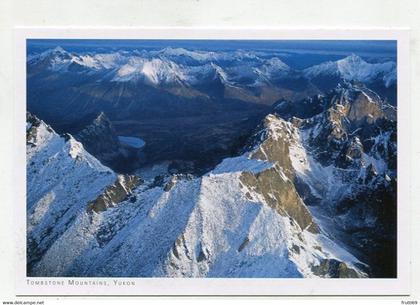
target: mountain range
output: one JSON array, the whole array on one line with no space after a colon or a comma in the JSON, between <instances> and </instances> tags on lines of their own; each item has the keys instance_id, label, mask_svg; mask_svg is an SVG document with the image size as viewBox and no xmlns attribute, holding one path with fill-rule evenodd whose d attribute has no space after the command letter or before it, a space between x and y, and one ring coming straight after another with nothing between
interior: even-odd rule
<instances>
[{"instance_id":1,"label":"mountain range","mask_svg":"<svg viewBox=\"0 0 420 305\"><path fill-rule=\"evenodd\" d=\"M29 111L49 123L57 132L76 134L89 125L102 111L109 118L117 136L134 136L146 141L141 161L145 165L172 159L195 162L197 168L211 169L222 158L228 156L243 145L243 141L255 127L279 102L286 101L293 102L317 95L324 95L343 82L357 82L374 91L391 105L396 106L396 67L395 62L369 63L354 54L334 62L327 62L301 70L292 69L279 58L266 53L236 50L232 51L195 51L179 48L166 48L159 50L111 51L107 53L80 53L68 52L59 47L28 56L27 102ZM117 166L117 171L132 172L139 165L134 161L132 167ZM119 162L111 159L108 165Z\"/></svg>"},{"instance_id":2,"label":"mountain range","mask_svg":"<svg viewBox=\"0 0 420 305\"><path fill-rule=\"evenodd\" d=\"M167 48L161 50L83 54L70 53L59 47L28 57L27 172L27 276L130 277L273 277L278 278L313 277L396 277L396 258L397 112L395 95L391 94L396 87L396 66L394 62L369 63L354 55L301 70L292 69L279 58L248 51L214 52Z\"/></svg>"}]
</instances>

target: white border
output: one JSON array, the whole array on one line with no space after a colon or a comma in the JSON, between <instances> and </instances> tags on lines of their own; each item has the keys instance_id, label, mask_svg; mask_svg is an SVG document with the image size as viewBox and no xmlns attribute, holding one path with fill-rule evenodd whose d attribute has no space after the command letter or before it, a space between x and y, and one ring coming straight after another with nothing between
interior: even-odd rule
<instances>
[{"instance_id":1,"label":"white border","mask_svg":"<svg viewBox=\"0 0 420 305\"><path fill-rule=\"evenodd\" d=\"M410 268L409 247L409 160L408 156L410 141L409 104L409 32L405 29L321 29L247 28L103 28L54 27L50 28L26 28L22 27L15 30L15 72L16 80L14 108L15 154L14 162L16 187L14 191L16 195L14 215L16 243L15 269L16 273L15 291L17 295L409 295L410 291L409 266ZM135 281L135 286L113 286L111 278L85 278L85 280L106 280L110 286L50 286L35 286L27 284L27 280L54 280L67 282L67 278L26 278L26 156L25 135L26 93L26 39L35 39L37 38L124 39L247 39L251 40L270 39L302 40L306 39L367 40L385 40L390 39L398 41L398 173L398 272L397 279L221 279L161 278L131 278L126 280Z\"/></svg>"}]
</instances>

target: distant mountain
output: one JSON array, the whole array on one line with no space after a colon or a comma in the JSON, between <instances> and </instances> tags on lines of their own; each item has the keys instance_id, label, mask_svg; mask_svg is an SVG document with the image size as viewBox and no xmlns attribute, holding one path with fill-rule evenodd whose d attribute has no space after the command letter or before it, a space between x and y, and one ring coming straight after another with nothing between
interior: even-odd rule
<instances>
[{"instance_id":1,"label":"distant mountain","mask_svg":"<svg viewBox=\"0 0 420 305\"><path fill-rule=\"evenodd\" d=\"M118 52L107 54L78 54L65 51L64 49L58 46L58 47L28 57L28 65L33 68L37 73L41 69L59 72L87 72L91 70L94 71L112 69L117 67L124 63L126 59L124 55Z\"/></svg>"},{"instance_id":2,"label":"distant mountain","mask_svg":"<svg viewBox=\"0 0 420 305\"><path fill-rule=\"evenodd\" d=\"M122 146L119 140L114 128L112 124L103 112L102 112L89 124L75 134L77 139L84 144L84 147L104 163L118 157L118 155L122 154Z\"/></svg>"},{"instance_id":3,"label":"distant mountain","mask_svg":"<svg viewBox=\"0 0 420 305\"><path fill-rule=\"evenodd\" d=\"M343 79L347 81L356 81L364 84L381 94L383 98L387 98L391 104L396 105L396 89L397 75L396 64L392 61L381 63L368 63L358 56L353 54L345 58L334 62L331 61L305 69L303 72L306 78L310 79L314 84L322 90L328 90L333 89L340 80Z\"/></svg>"},{"instance_id":4,"label":"distant mountain","mask_svg":"<svg viewBox=\"0 0 420 305\"><path fill-rule=\"evenodd\" d=\"M158 52L118 52L106 54L79 54L67 52L60 47L29 57L28 66L36 71L39 67L55 72L68 73L72 72L93 74L107 71L106 79L119 82L131 81L136 82L140 81L153 86L176 84L192 85L209 80L209 75L214 75L226 82L230 80L238 86L242 83L233 81L244 76L243 64L242 60L249 58L253 60L244 63L250 67L249 75L254 81L253 85L257 85L263 82L278 78L287 78L292 69L276 57L264 59L238 52L231 53L195 52L182 49L165 49ZM191 62L185 62L184 57L190 58Z\"/></svg>"},{"instance_id":5,"label":"distant mountain","mask_svg":"<svg viewBox=\"0 0 420 305\"><path fill-rule=\"evenodd\" d=\"M72 133L77 137L75 129L80 130L90 125L95 116L103 111L112 123L116 135L139 137L147 142L142 159L146 163L167 160L173 158L200 163L201 169L208 169L237 149L262 118L280 103L297 111L308 111L307 116L323 107L316 102L305 106L301 102L313 96L324 96L338 85L348 82L357 83L378 93L381 98L396 106L396 67L394 62L370 63L355 55L333 62L328 62L299 71L291 68L278 57L267 53L244 51L222 51L218 52L168 48L148 51L115 51L107 53L74 53L58 47L28 57L27 65L28 79L27 85L28 99L28 110L43 119L61 133ZM117 171L132 171L140 162L123 162L132 165L131 169L115 165L121 162L105 158L90 148L89 141L80 139L90 152ZM198 146L204 139L208 142L205 146ZM208 155L207 162L203 161L203 155Z\"/></svg>"},{"instance_id":6,"label":"distant mountain","mask_svg":"<svg viewBox=\"0 0 420 305\"><path fill-rule=\"evenodd\" d=\"M292 69L277 57L267 55L260 57L252 52L239 51L223 52L194 51L168 48L158 51L120 51L102 54L98 53L75 54L58 47L39 54L28 57L29 94L43 92L46 81L60 87L60 83L65 81L74 85L79 84L75 78L82 80L86 87L94 87L89 90L97 93L93 98L98 101L84 101L84 90L73 85L63 99L64 104L70 104L76 93L81 103L89 103L83 107L87 110L103 111L108 107L115 107L115 100L135 94L130 88L144 88L142 98L131 107L139 108L141 103L156 99L155 95L159 92L165 96L169 94L178 99L188 99L211 100L218 102L223 99L264 104L272 104L280 99L297 100L309 95L324 93L332 89L342 80L362 82L395 105L396 99L396 66L394 62L376 63L369 63L354 54L338 61L323 63L301 71ZM117 91L101 92L100 86L117 87ZM35 97L28 100L31 107L34 102ZM57 103L56 99L50 103Z\"/></svg>"},{"instance_id":7,"label":"distant mountain","mask_svg":"<svg viewBox=\"0 0 420 305\"><path fill-rule=\"evenodd\" d=\"M371 64L366 62L360 57L354 54L353 54L345 58L334 62L328 62L305 69L304 72L305 76L311 79L322 76L331 75L336 75L346 80L352 80L367 83L375 81L379 78L383 80L385 86L388 87L396 82L396 66L395 62L375 63Z\"/></svg>"},{"instance_id":8,"label":"distant mountain","mask_svg":"<svg viewBox=\"0 0 420 305\"><path fill-rule=\"evenodd\" d=\"M101 54L79 54L68 52L60 47L39 54L28 57L28 63L30 67L42 66L50 71L65 72L96 72L106 70L112 71L111 76L117 81L138 80L140 79L155 85L162 83L176 82L180 80L188 82L198 81L195 75L212 67L216 67L228 79L239 79L245 76L255 79L253 85L257 85L261 81L272 81L279 78L286 78L300 71L292 69L277 57L260 57L252 52L236 51L226 52L192 51L180 48L176 49L168 48L158 51L137 51L131 52L123 51ZM358 56L353 54L340 60L327 62L307 68L301 73L310 80L329 76L367 83L371 83L379 80L383 81L385 88L396 83L396 64L392 61L381 63L369 63ZM239 80L236 85L243 85ZM184 59L189 57L190 61Z\"/></svg>"},{"instance_id":9,"label":"distant mountain","mask_svg":"<svg viewBox=\"0 0 420 305\"><path fill-rule=\"evenodd\" d=\"M77 140L81 142L87 151L98 159L104 164L120 172L127 172L136 166L140 166L143 158L142 147L136 147L120 141L120 138L117 134L113 125L106 115L102 111L96 118L82 129L77 131L74 136ZM130 167L126 165L130 163Z\"/></svg>"}]
</instances>

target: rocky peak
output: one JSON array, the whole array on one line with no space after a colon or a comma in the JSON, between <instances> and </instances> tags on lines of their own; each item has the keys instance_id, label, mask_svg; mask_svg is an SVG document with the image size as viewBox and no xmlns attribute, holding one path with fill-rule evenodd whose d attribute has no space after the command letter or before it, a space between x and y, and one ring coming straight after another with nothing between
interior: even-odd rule
<instances>
[{"instance_id":1,"label":"rocky peak","mask_svg":"<svg viewBox=\"0 0 420 305\"><path fill-rule=\"evenodd\" d=\"M366 139L371 138L372 133L377 133L393 124L395 113L395 109L384 101L378 96L365 87L349 82L344 82L325 97L327 106L325 110L312 118L306 119L300 124L302 128L308 130L309 143L315 150L319 150L323 157L324 161L335 159L339 154L347 149L354 139L356 136L364 147Z\"/></svg>"},{"instance_id":2,"label":"rocky peak","mask_svg":"<svg viewBox=\"0 0 420 305\"><path fill-rule=\"evenodd\" d=\"M289 148L292 142L296 141L297 131L295 127L290 123L272 114L270 114L265 117L262 124L252 139L253 147L250 154L250 158L272 162L274 166L256 174L245 172L241 175L241 182L262 195L270 206L275 209L282 215L289 216L293 221L297 223L302 230L308 230L315 233L320 231L318 227L301 198L299 196L293 182L295 177L295 173L291 161Z\"/></svg>"},{"instance_id":3,"label":"rocky peak","mask_svg":"<svg viewBox=\"0 0 420 305\"><path fill-rule=\"evenodd\" d=\"M385 115L382 110L380 104L363 91L359 91L355 100L351 104L347 117L355 128L362 126L365 124L373 124L377 120L384 117Z\"/></svg>"},{"instance_id":4,"label":"rocky peak","mask_svg":"<svg viewBox=\"0 0 420 305\"><path fill-rule=\"evenodd\" d=\"M294 128L292 124L282 119L274 114L269 114L263 119L262 124L258 126L256 131L249 141L246 150L251 150L251 157L255 159L264 160L274 163L277 163L284 171L288 176L292 177L292 169L289 157L289 149L288 151L289 141L292 137Z\"/></svg>"},{"instance_id":5,"label":"rocky peak","mask_svg":"<svg viewBox=\"0 0 420 305\"><path fill-rule=\"evenodd\" d=\"M101 126L102 125L108 125L112 128L111 123L106 115L102 110L98 116L97 116L93 122L93 124Z\"/></svg>"},{"instance_id":6,"label":"rocky peak","mask_svg":"<svg viewBox=\"0 0 420 305\"><path fill-rule=\"evenodd\" d=\"M88 152L89 152L95 156L104 163L108 163L118 155L120 154L121 146L117 136L115 130L105 113L101 112L92 122L83 129L76 134L75 137L78 141L82 142Z\"/></svg>"},{"instance_id":7,"label":"rocky peak","mask_svg":"<svg viewBox=\"0 0 420 305\"><path fill-rule=\"evenodd\" d=\"M115 134L115 130L112 124L104 112L100 112L95 119L80 132L78 133L89 132L87 131L93 132L97 132L100 130L105 130L114 134Z\"/></svg>"},{"instance_id":8,"label":"rocky peak","mask_svg":"<svg viewBox=\"0 0 420 305\"><path fill-rule=\"evenodd\" d=\"M44 66L45 65L51 68L55 65L54 64L58 63L62 61L67 61L72 59L72 55L61 47L55 47L57 48L47 50L41 53L34 56L31 56L29 61L28 62L29 64L39 66Z\"/></svg>"},{"instance_id":9,"label":"rocky peak","mask_svg":"<svg viewBox=\"0 0 420 305\"><path fill-rule=\"evenodd\" d=\"M340 61L338 62L346 62L352 64L357 65L365 61L359 56L354 53L352 53L352 54L348 56Z\"/></svg>"},{"instance_id":10,"label":"rocky peak","mask_svg":"<svg viewBox=\"0 0 420 305\"><path fill-rule=\"evenodd\" d=\"M53 51L55 52L62 53L66 53L66 51L60 46L58 46L54 48Z\"/></svg>"},{"instance_id":11,"label":"rocky peak","mask_svg":"<svg viewBox=\"0 0 420 305\"><path fill-rule=\"evenodd\" d=\"M26 112L26 118L27 126L27 130L33 126L39 126L41 124L41 120L36 116L33 114L29 112Z\"/></svg>"},{"instance_id":12,"label":"rocky peak","mask_svg":"<svg viewBox=\"0 0 420 305\"><path fill-rule=\"evenodd\" d=\"M50 135L55 134L54 130L47 124L36 116L29 112L27 112L26 131L26 137L27 145L35 146L40 142L41 142L50 136Z\"/></svg>"},{"instance_id":13,"label":"rocky peak","mask_svg":"<svg viewBox=\"0 0 420 305\"><path fill-rule=\"evenodd\" d=\"M352 138L348 141L344 143L343 147L338 156L336 160L335 165L340 168L347 168L353 165L361 166L362 159L363 153L363 146L358 137L357 136Z\"/></svg>"}]
</instances>

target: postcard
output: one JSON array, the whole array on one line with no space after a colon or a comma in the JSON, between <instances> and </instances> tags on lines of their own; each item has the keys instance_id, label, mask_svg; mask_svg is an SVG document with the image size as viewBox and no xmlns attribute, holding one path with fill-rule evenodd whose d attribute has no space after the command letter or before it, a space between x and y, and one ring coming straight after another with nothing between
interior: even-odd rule
<instances>
[{"instance_id":1,"label":"postcard","mask_svg":"<svg viewBox=\"0 0 420 305\"><path fill-rule=\"evenodd\" d=\"M18 231L17 295L328 295L407 294L409 286L408 215L408 164L404 154L408 146L408 35L401 30L183 29L168 28L82 29L27 28L16 31L16 168L19 173L15 219Z\"/></svg>"}]
</instances>

